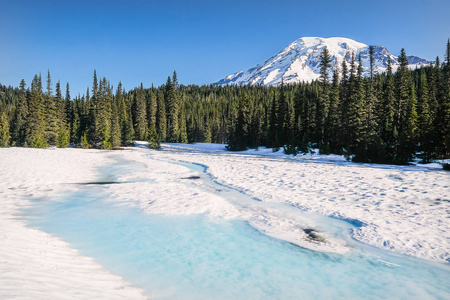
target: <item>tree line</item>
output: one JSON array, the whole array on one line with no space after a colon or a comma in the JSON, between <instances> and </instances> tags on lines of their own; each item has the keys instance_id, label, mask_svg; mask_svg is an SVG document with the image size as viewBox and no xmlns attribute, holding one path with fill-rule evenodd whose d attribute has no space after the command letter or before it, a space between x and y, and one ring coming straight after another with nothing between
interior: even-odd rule
<instances>
[{"instance_id":1,"label":"tree line","mask_svg":"<svg viewBox=\"0 0 450 300\"><path fill-rule=\"evenodd\" d=\"M389 60L386 73L378 74L374 68L373 47L370 48L370 76L363 77L361 58L352 55L350 63L344 62L337 68L331 69L331 57L326 48L322 51L320 65L320 79L309 83L283 84L277 87L247 86L179 85L176 72L160 87L143 88L143 84L129 91L124 90L120 81L115 90L106 78L98 79L94 70L92 86L83 96L71 97L69 83L66 84L64 97L59 80L53 88L51 76L48 72L44 91L41 75L35 75L28 89L24 79L17 88L0 85L0 147L17 146L42 148L51 145L66 147L71 144L86 148L90 147L108 149L118 146L131 144L133 140L148 140L152 148L158 148L160 142L183 143L201 142L226 143L229 150L237 151L264 146L283 151L287 154L307 153L312 148L318 148L322 154L336 153L358 162L408 164L416 155L425 163L434 159L450 157L450 40L447 44L444 62L440 62L439 57L429 66L409 70L407 57L403 48L399 57L399 67L395 73Z\"/></svg>"}]
</instances>

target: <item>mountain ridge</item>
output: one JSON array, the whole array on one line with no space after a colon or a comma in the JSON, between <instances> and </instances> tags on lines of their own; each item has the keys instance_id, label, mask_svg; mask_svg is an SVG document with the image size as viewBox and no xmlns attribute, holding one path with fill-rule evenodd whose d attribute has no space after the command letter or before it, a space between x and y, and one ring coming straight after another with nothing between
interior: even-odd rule
<instances>
[{"instance_id":1,"label":"mountain ridge","mask_svg":"<svg viewBox=\"0 0 450 300\"><path fill-rule=\"evenodd\" d=\"M369 75L369 45L347 38L341 37L332 37L328 38L314 37L303 37L294 41L277 54L257 65L244 71L240 71L230 75L214 83L214 85L280 85L282 80L287 84L291 83L308 82L319 78L320 62L320 55L324 47L328 48L331 58L331 69L339 69L344 58L349 65L351 58L351 54L354 53L356 57L361 54L364 76ZM391 59L392 66L394 71L399 67L398 58L390 53L384 46L373 45L374 49L375 72L381 73L386 71L387 63L388 59ZM430 63L426 60L416 56L407 56L411 67L428 64Z\"/></svg>"}]
</instances>

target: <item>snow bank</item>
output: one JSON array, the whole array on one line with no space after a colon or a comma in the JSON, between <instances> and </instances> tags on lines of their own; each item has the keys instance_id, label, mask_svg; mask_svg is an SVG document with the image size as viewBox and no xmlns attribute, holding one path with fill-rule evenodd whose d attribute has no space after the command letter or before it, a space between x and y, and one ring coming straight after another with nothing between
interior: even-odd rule
<instances>
[{"instance_id":1,"label":"snow bank","mask_svg":"<svg viewBox=\"0 0 450 300\"><path fill-rule=\"evenodd\" d=\"M284 155L280 152L272 153L270 149L263 149L232 153L225 150L223 145L200 144L190 145L164 144L161 151L153 151L154 158L182 160L208 165L208 171L217 181L236 188L265 202L286 203L298 208L363 224L353 232L353 237L358 240L375 246L422 258L446 262L450 261L450 174L434 166L427 168L419 166L398 166L348 163L340 156L301 155L294 158Z\"/></svg>"},{"instance_id":2,"label":"snow bank","mask_svg":"<svg viewBox=\"0 0 450 300\"><path fill-rule=\"evenodd\" d=\"M55 237L41 231L27 227L25 221L18 217L20 209L28 206L30 197L46 200L54 199L63 191L76 188L75 183L95 180L96 174L95 167L106 164L108 152L92 150L68 149L58 149L54 150L44 149L10 148L0 150L0 299L16 298L29 299L144 299L142 290L132 287L121 278L106 271L90 258L81 255L69 245Z\"/></svg>"}]
</instances>

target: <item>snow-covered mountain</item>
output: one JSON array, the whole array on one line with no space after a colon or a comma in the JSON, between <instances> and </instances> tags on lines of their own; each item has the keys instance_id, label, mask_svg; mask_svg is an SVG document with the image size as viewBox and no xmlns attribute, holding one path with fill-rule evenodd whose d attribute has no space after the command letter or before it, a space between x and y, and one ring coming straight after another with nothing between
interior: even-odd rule
<instances>
[{"instance_id":1,"label":"snow-covered mountain","mask_svg":"<svg viewBox=\"0 0 450 300\"><path fill-rule=\"evenodd\" d=\"M327 48L330 54L332 67L333 69L340 68L344 59L350 64L351 58L351 54L355 53L356 58L361 54L364 75L369 75L369 46L365 44L346 38L336 37L329 38L311 37L303 37L293 42L276 55L262 63L245 71L241 71L226 77L215 83L215 85L225 85L229 84L244 85L276 85L280 84L283 78L284 83L309 82L319 78L320 64L320 56L323 48ZM380 73L386 71L388 59L390 57L394 72L398 68L398 61L397 57L393 55L383 46L374 46L375 71ZM416 65L429 64L427 60L414 56L408 56L408 60L414 69Z\"/></svg>"}]
</instances>

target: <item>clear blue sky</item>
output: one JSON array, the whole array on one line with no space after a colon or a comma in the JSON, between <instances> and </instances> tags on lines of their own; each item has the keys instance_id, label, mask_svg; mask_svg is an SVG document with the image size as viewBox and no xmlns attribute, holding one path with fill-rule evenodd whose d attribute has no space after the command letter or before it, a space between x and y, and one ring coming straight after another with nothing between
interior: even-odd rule
<instances>
[{"instance_id":1,"label":"clear blue sky","mask_svg":"<svg viewBox=\"0 0 450 300\"><path fill-rule=\"evenodd\" d=\"M391 53L398 55L401 48L405 48L407 55L415 55L431 60L438 55L443 59L446 42L450 35L450 0L332 1L316 0L304 1L300 0L216 1L176 1L172 0L144 1L91 0L87 1L41 1L0 0L0 83L17 86L23 77L29 86L34 75L40 72L45 77L49 68L54 84L59 79L64 87L66 82L70 83L73 97L79 92L84 93L91 84L94 68L100 77L105 76L115 87L120 79L128 91L143 82L145 87L162 84L175 69L182 84L206 84L214 82L232 73L251 67L277 53L294 40L306 36L332 37L336 36L347 37L363 43L386 46Z\"/></svg>"}]
</instances>

